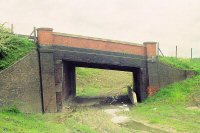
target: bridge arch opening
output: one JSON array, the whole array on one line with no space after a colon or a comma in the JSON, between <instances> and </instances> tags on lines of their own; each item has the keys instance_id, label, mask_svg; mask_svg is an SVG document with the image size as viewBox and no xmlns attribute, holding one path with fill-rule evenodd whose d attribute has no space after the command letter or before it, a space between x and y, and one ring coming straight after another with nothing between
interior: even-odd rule
<instances>
[{"instance_id":1,"label":"bridge arch opening","mask_svg":"<svg viewBox=\"0 0 200 133\"><path fill-rule=\"evenodd\" d=\"M132 72L119 71L115 70L111 70L94 68L76 67L76 97L90 98L98 98L98 97L102 98L107 97L112 97L116 96L127 95L127 90L128 86L133 86L133 80Z\"/></svg>"},{"instance_id":2,"label":"bridge arch opening","mask_svg":"<svg viewBox=\"0 0 200 133\"><path fill-rule=\"evenodd\" d=\"M137 96L137 100L140 102L142 98L142 94L141 90L142 84L141 68L140 68L120 67L115 65L100 64L94 63L76 62L68 61L63 60L63 82L62 91L60 92L56 92L56 96L57 108L58 111L62 110L62 105L64 101L70 99L68 98L72 98L76 97L77 88L76 79L76 68L82 67L83 68L93 68L97 69L114 70L119 71L130 72L132 77L132 84L135 92Z\"/></svg>"}]
</instances>

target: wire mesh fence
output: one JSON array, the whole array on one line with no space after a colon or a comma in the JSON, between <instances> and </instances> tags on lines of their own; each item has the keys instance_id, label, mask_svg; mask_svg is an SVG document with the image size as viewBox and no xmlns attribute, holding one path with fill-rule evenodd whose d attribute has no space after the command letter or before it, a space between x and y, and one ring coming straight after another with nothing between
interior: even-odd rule
<instances>
[{"instance_id":1,"label":"wire mesh fence","mask_svg":"<svg viewBox=\"0 0 200 133\"><path fill-rule=\"evenodd\" d=\"M158 50L158 56L168 56L178 58L189 58L191 59L200 58L200 49L197 47L189 47L189 46L186 48L181 46L175 45L173 45L175 46L168 49L161 49L159 44L156 46L158 47L157 52ZM166 53L168 54L165 54Z\"/></svg>"}]
</instances>

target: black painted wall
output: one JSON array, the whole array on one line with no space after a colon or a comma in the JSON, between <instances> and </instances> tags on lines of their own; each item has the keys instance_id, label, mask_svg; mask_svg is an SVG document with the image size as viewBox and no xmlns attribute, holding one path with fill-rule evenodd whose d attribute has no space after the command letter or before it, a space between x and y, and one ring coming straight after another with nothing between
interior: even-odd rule
<instances>
[{"instance_id":1,"label":"black painted wall","mask_svg":"<svg viewBox=\"0 0 200 133\"><path fill-rule=\"evenodd\" d=\"M152 87L157 90L147 90L150 91L156 91L151 93L154 93L160 89L161 88L165 87L170 84L184 80L195 75L195 72L191 70L182 70L161 62L158 62L155 58L155 60L148 61L148 86ZM151 87L150 89L152 89Z\"/></svg>"}]
</instances>

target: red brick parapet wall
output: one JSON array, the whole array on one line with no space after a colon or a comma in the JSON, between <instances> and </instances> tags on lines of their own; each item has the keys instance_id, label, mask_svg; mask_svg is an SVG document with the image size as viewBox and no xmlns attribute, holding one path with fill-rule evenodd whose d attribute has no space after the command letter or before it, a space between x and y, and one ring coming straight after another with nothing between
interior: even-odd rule
<instances>
[{"instance_id":1,"label":"red brick parapet wall","mask_svg":"<svg viewBox=\"0 0 200 133\"><path fill-rule=\"evenodd\" d=\"M138 44L125 42L109 40L105 39L96 38L81 36L67 34L54 32L52 28L39 28L37 29L38 37L38 43L41 45L60 45L74 47L92 49L105 51L116 52L131 54L145 56L151 57L155 57L156 55L156 43L154 42L147 42L143 44L145 45L140 45Z\"/></svg>"}]
</instances>

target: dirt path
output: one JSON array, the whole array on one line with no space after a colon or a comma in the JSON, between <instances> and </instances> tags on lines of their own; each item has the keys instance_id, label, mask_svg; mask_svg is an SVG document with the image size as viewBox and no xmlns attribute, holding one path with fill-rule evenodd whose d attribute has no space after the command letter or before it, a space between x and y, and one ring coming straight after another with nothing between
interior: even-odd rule
<instances>
[{"instance_id":1,"label":"dirt path","mask_svg":"<svg viewBox=\"0 0 200 133\"><path fill-rule=\"evenodd\" d=\"M166 132L158 128L152 126L146 123L140 122L134 119L127 115L130 110L131 106L128 98L123 96L115 98L111 97L100 97L86 98L78 97L78 98L74 100L73 106L76 106L77 109L81 107L82 114L87 114L87 117L81 118L84 123L86 123L92 127L96 127L94 128L97 129L101 132L110 132L117 131L122 132L121 129L125 129L125 132L130 132L130 133L134 132L155 133L166 133ZM101 124L97 121L100 121L104 123L101 123ZM104 128L114 128L112 129L106 129ZM72 115L76 116L76 113ZM96 117L94 119L92 115Z\"/></svg>"}]
</instances>

